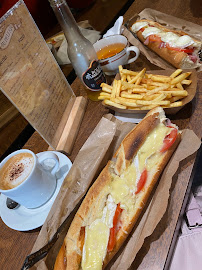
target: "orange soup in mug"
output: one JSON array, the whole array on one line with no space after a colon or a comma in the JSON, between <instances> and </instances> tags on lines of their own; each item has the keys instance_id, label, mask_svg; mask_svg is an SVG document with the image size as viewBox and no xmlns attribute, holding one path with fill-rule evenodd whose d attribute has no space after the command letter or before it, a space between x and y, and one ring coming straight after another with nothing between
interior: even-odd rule
<instances>
[{"instance_id":1,"label":"orange soup in mug","mask_svg":"<svg viewBox=\"0 0 202 270\"><path fill-rule=\"evenodd\" d=\"M119 65L122 65L129 64L135 61L138 57L140 52L138 48L134 46L129 46L129 43L126 37L122 35L112 35L114 36L109 36L97 41L94 45L95 50L97 54L99 61L100 64L103 70L106 75L113 75L117 73ZM135 52L135 57L129 59L130 53L131 51Z\"/></svg>"},{"instance_id":2,"label":"orange soup in mug","mask_svg":"<svg viewBox=\"0 0 202 270\"><path fill-rule=\"evenodd\" d=\"M99 60L104 59L111 57L120 52L125 48L125 44L121 43L116 43L112 44L109 44L106 46L102 48L101 48L97 51L97 55Z\"/></svg>"}]
</instances>

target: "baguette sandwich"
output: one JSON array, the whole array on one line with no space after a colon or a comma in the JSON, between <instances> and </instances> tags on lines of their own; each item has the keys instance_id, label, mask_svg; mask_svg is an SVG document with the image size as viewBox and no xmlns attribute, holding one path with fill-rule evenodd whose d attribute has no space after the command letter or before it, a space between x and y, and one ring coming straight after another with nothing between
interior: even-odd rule
<instances>
[{"instance_id":1,"label":"baguette sandwich","mask_svg":"<svg viewBox=\"0 0 202 270\"><path fill-rule=\"evenodd\" d=\"M101 173L88 192L75 216L69 229L56 259L54 270L85 270L89 269L94 270L103 270L119 249L128 236L142 211L146 202L162 171L178 144L181 136L177 126L167 119L162 108L158 107L151 110L145 117L124 139L115 154L112 160L108 162L106 166Z\"/></svg>"},{"instance_id":2,"label":"baguette sandwich","mask_svg":"<svg viewBox=\"0 0 202 270\"><path fill-rule=\"evenodd\" d=\"M196 68L200 66L199 52L201 49L202 45L201 41L195 39L191 37L183 31L176 31L168 29L156 22L148 20L139 20L134 23L131 28L132 32L134 32L137 36L140 41L149 48L165 60L177 68L185 69L189 69Z\"/></svg>"}]
</instances>

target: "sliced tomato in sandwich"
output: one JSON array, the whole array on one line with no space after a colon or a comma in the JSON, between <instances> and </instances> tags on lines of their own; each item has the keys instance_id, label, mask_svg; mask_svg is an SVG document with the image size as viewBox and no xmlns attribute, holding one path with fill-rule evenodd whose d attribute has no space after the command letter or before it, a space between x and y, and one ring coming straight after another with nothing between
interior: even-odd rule
<instances>
[{"instance_id":1,"label":"sliced tomato in sandwich","mask_svg":"<svg viewBox=\"0 0 202 270\"><path fill-rule=\"evenodd\" d=\"M173 47L168 44L166 44L167 49L181 52L185 52L185 53L189 54L193 53L194 49L192 48L185 48Z\"/></svg>"},{"instance_id":2,"label":"sliced tomato in sandwich","mask_svg":"<svg viewBox=\"0 0 202 270\"><path fill-rule=\"evenodd\" d=\"M162 42L160 37L154 34L153 34L149 36L149 41L154 42Z\"/></svg>"},{"instance_id":3,"label":"sliced tomato in sandwich","mask_svg":"<svg viewBox=\"0 0 202 270\"><path fill-rule=\"evenodd\" d=\"M139 31L143 32L145 29L145 27L142 27Z\"/></svg>"},{"instance_id":4,"label":"sliced tomato in sandwich","mask_svg":"<svg viewBox=\"0 0 202 270\"><path fill-rule=\"evenodd\" d=\"M143 171L137 184L137 191L136 189L135 194L138 194L143 188L145 184L147 179L147 173L148 175L146 167Z\"/></svg>"},{"instance_id":5,"label":"sliced tomato in sandwich","mask_svg":"<svg viewBox=\"0 0 202 270\"><path fill-rule=\"evenodd\" d=\"M173 144L175 141L177 137L178 132L176 128L173 128L169 134L167 135L166 136L163 141L163 146L160 151L160 152L164 152L168 150Z\"/></svg>"},{"instance_id":6,"label":"sliced tomato in sandwich","mask_svg":"<svg viewBox=\"0 0 202 270\"><path fill-rule=\"evenodd\" d=\"M113 220L113 226L110 230L110 234L109 239L108 246L107 248L108 252L111 252L113 249L116 243L116 236L118 231L117 226L121 212L124 210L120 208L120 202L117 206Z\"/></svg>"}]
</instances>

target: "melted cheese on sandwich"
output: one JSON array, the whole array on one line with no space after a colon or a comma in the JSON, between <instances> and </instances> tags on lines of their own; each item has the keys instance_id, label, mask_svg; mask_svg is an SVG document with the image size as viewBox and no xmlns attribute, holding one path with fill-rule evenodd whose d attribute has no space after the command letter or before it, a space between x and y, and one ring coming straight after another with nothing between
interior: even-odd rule
<instances>
[{"instance_id":1,"label":"melted cheese on sandwich","mask_svg":"<svg viewBox=\"0 0 202 270\"><path fill-rule=\"evenodd\" d=\"M101 270L102 268L102 263L106 255L106 248L108 244L109 236L109 227L101 220L96 220L89 226L91 227L86 227L85 232L85 244L83 249L84 249L82 260L82 269L97 270Z\"/></svg>"},{"instance_id":2,"label":"melted cheese on sandwich","mask_svg":"<svg viewBox=\"0 0 202 270\"><path fill-rule=\"evenodd\" d=\"M142 34L145 39L151 35L156 35L160 37L161 37L162 42L168 43L171 47L174 47L185 48L189 46L199 47L201 46L199 42L194 41L190 36L186 35L179 35L172 32L169 32L163 31L156 27L151 26L150 27L148 23L144 22L137 22L133 24L132 29L134 32L138 32L140 29L144 27L145 28Z\"/></svg>"},{"instance_id":3,"label":"melted cheese on sandwich","mask_svg":"<svg viewBox=\"0 0 202 270\"><path fill-rule=\"evenodd\" d=\"M92 270L97 270L102 269L102 264L107 252L108 241L109 241L110 230L113 226L113 219L116 209L118 203L120 203L121 208L126 210L128 218L132 218L135 206L136 199L139 194L135 194L138 181L143 170L145 167L150 172L159 163L162 153L159 151L162 147L165 136L171 132L171 128L166 127L163 123L159 123L157 127L150 133L144 143L140 148L129 167L119 176L113 173L111 181L105 188L106 197L109 194L107 198L106 205L102 211L102 213L96 213L98 217L102 216L102 218L97 218L90 226L86 226L85 233L85 239L82 258L82 269L85 270L91 269Z\"/></svg>"},{"instance_id":4,"label":"melted cheese on sandwich","mask_svg":"<svg viewBox=\"0 0 202 270\"><path fill-rule=\"evenodd\" d=\"M149 171L159 162L160 154L161 156L160 150L163 144L163 141L165 137L169 132L170 134L171 129L165 126L164 124L160 123L147 137L144 143L140 149L139 150L137 154L139 162L139 169L141 173L145 167Z\"/></svg>"},{"instance_id":5,"label":"melted cheese on sandwich","mask_svg":"<svg viewBox=\"0 0 202 270\"><path fill-rule=\"evenodd\" d=\"M102 217L101 219L96 219L90 226L86 226L85 229L85 241L83 249L82 262L82 269L85 270L89 269L92 270L101 270L102 268L102 263L106 255L109 238L110 228L114 227L113 226L113 219L116 209L117 205L114 202L111 195L109 195L107 199L106 205L103 210Z\"/></svg>"},{"instance_id":6,"label":"melted cheese on sandwich","mask_svg":"<svg viewBox=\"0 0 202 270\"><path fill-rule=\"evenodd\" d=\"M145 22L139 21L141 22L137 22L132 25L132 30L135 32L137 32L142 28L149 25L147 24L149 23Z\"/></svg>"},{"instance_id":7,"label":"melted cheese on sandwich","mask_svg":"<svg viewBox=\"0 0 202 270\"><path fill-rule=\"evenodd\" d=\"M159 28L153 27L148 27L150 26L146 27L144 31L143 30L142 34L145 39L149 36L152 35L156 35L161 33L162 32Z\"/></svg>"}]
</instances>

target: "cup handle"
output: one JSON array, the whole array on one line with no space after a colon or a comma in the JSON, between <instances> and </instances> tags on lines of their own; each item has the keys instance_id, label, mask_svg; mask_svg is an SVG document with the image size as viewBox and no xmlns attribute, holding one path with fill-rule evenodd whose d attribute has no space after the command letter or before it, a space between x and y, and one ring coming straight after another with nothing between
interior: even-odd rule
<instances>
[{"instance_id":1,"label":"cup handle","mask_svg":"<svg viewBox=\"0 0 202 270\"><path fill-rule=\"evenodd\" d=\"M126 48L127 53L131 52L129 51L134 51L136 54L136 56L128 60L128 64L133 63L131 62L137 61L135 60L139 57L140 51L136 46L129 46L131 47Z\"/></svg>"},{"instance_id":2,"label":"cup handle","mask_svg":"<svg viewBox=\"0 0 202 270\"><path fill-rule=\"evenodd\" d=\"M53 159L55 162L55 164L52 170L51 169L51 174L55 176L56 173L59 167L59 159L57 155L53 153L49 152L44 152L39 158L38 156L38 161L43 167L43 162L48 159Z\"/></svg>"}]
</instances>

